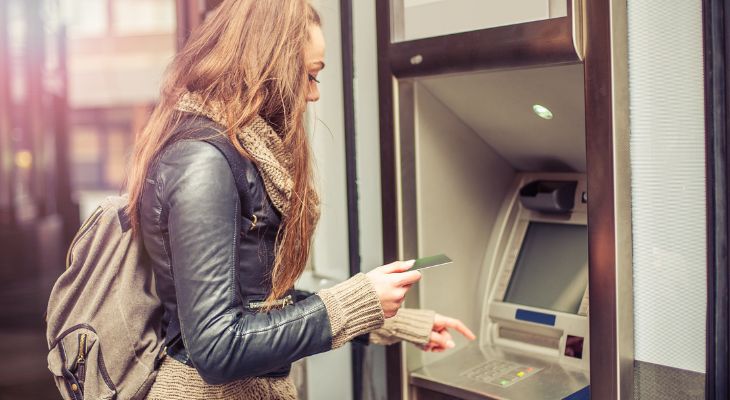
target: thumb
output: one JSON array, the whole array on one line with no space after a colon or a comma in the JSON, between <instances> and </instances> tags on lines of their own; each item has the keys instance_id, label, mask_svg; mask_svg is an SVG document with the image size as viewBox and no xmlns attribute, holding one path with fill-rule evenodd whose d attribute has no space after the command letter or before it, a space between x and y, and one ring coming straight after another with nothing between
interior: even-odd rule
<instances>
[{"instance_id":1,"label":"thumb","mask_svg":"<svg viewBox=\"0 0 730 400\"><path fill-rule=\"evenodd\" d=\"M412 267L416 260L409 260L407 261L396 261L392 263L383 266L383 273L395 273L402 272L406 271Z\"/></svg>"}]
</instances>

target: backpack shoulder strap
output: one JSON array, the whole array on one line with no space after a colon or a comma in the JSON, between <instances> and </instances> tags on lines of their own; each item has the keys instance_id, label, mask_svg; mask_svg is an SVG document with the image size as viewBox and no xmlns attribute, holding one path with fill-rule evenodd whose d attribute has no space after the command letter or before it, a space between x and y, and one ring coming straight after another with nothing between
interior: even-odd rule
<instances>
[{"instance_id":1,"label":"backpack shoulder strap","mask_svg":"<svg viewBox=\"0 0 730 400\"><path fill-rule=\"evenodd\" d=\"M241 201L242 213L249 217L253 217L253 207L249 192L248 183L246 176L247 170L246 170L243 157L228 139L219 134L215 137L202 140L216 147L225 157L232 171L237 190Z\"/></svg>"},{"instance_id":2,"label":"backpack shoulder strap","mask_svg":"<svg viewBox=\"0 0 730 400\"><path fill-rule=\"evenodd\" d=\"M228 138L223 135L222 131L209 124L195 124L195 128L190 130L183 138L203 141L212 145L220 151L227 161L232 171L235 183L239 196L242 210L242 214L250 218L254 216L252 203L246 177L247 170L244 158L233 145Z\"/></svg>"}]
</instances>

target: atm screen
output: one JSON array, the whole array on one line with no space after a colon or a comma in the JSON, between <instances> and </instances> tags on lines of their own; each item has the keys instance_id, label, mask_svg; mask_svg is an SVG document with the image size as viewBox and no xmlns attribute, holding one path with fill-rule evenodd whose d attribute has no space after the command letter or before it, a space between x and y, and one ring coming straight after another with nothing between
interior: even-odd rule
<instances>
[{"instance_id":1,"label":"atm screen","mask_svg":"<svg viewBox=\"0 0 730 400\"><path fill-rule=\"evenodd\" d=\"M580 225L534 222L530 222L515 265L504 300L506 302L574 314L578 312L588 282L588 252L587 229L586 225Z\"/></svg>"}]
</instances>

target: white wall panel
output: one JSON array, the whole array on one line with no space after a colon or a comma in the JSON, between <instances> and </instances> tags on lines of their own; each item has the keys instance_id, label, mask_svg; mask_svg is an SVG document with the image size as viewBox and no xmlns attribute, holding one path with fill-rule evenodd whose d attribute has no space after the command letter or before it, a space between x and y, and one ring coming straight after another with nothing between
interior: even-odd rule
<instances>
[{"instance_id":1,"label":"white wall panel","mask_svg":"<svg viewBox=\"0 0 730 400\"><path fill-rule=\"evenodd\" d=\"M361 263L362 270L367 271L381 265L383 261L380 164L379 100L378 89L375 2L353 0L353 37L355 122L356 142L357 176Z\"/></svg>"},{"instance_id":2,"label":"white wall panel","mask_svg":"<svg viewBox=\"0 0 730 400\"><path fill-rule=\"evenodd\" d=\"M380 165L379 107L375 2L355 0L352 4L353 10L353 43L355 120L359 226L359 238L361 266L364 272L383 264L382 220ZM370 345L366 347L363 387L363 400L387 400L385 346Z\"/></svg>"},{"instance_id":3,"label":"white wall panel","mask_svg":"<svg viewBox=\"0 0 730 400\"><path fill-rule=\"evenodd\" d=\"M484 294L478 292L481 269L492 228L515 172L507 161L422 85L415 84L416 197L418 220L418 255L446 254L454 260L453 266L425 271L419 285L420 307L459 319L476 332L481 322L480 308ZM424 353L417 350L409 354L421 354L424 365L453 354L456 349L442 353ZM458 349L468 342L462 335L453 334ZM409 361L409 368L419 364Z\"/></svg>"},{"instance_id":4,"label":"white wall panel","mask_svg":"<svg viewBox=\"0 0 730 400\"><path fill-rule=\"evenodd\" d=\"M702 30L701 0L686 0L669 2L658 0L633 0L628 2L629 28L629 61L631 132L631 155L633 208L635 355L637 360L698 372L705 371L706 263L705 176Z\"/></svg>"},{"instance_id":5,"label":"white wall panel","mask_svg":"<svg viewBox=\"0 0 730 400\"><path fill-rule=\"evenodd\" d=\"M518 1L506 0L404 0L404 40L411 40L514 24L563 16L567 15L567 0L522 0Z\"/></svg>"},{"instance_id":6,"label":"white wall panel","mask_svg":"<svg viewBox=\"0 0 730 400\"><path fill-rule=\"evenodd\" d=\"M322 27L326 43L325 62L327 67L318 74L320 94L320 100L316 103L310 104L308 112L311 141L321 202L321 217L314 239L314 251L312 262L317 274L334 279L343 280L349 277L349 267L345 146L341 38L339 0L317 0L312 2L321 15L323 23Z\"/></svg>"},{"instance_id":7,"label":"white wall panel","mask_svg":"<svg viewBox=\"0 0 730 400\"><path fill-rule=\"evenodd\" d=\"M341 37L339 0L313 0L313 4L322 17L322 27L326 43L325 62L327 66L318 76L321 99L317 103L311 104L308 110L309 129L316 168L317 181L321 200L321 218L315 235L312 262L316 274L337 280L346 280L349 276L348 227L347 213L343 99ZM306 358L308 399L339 400L347 400L352 398L351 346L347 345L340 349Z\"/></svg>"}]
</instances>

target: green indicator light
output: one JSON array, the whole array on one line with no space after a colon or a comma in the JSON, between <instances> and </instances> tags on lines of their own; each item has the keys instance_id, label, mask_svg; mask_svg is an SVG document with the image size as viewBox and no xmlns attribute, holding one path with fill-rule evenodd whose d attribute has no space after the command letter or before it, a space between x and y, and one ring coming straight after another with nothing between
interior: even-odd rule
<instances>
[{"instance_id":1,"label":"green indicator light","mask_svg":"<svg viewBox=\"0 0 730 400\"><path fill-rule=\"evenodd\" d=\"M532 106L533 112L538 116L544 119L549 120L553 118L553 115L551 111L547 108L541 105L537 104L536 104Z\"/></svg>"},{"instance_id":2,"label":"green indicator light","mask_svg":"<svg viewBox=\"0 0 730 400\"><path fill-rule=\"evenodd\" d=\"M499 383L501 383L501 385L505 386L510 383L508 382L510 381L505 380L503 380Z\"/></svg>"}]
</instances>

